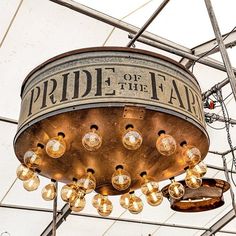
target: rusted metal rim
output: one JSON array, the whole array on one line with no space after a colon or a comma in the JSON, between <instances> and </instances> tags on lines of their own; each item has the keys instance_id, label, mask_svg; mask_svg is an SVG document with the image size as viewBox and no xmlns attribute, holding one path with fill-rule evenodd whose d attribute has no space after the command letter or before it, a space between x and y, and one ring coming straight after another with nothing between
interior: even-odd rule
<instances>
[{"instance_id":1,"label":"rusted metal rim","mask_svg":"<svg viewBox=\"0 0 236 236\"><path fill-rule=\"evenodd\" d=\"M21 96L22 96L24 89L25 86L28 81L33 74L37 71L41 69L52 62L53 62L59 59L69 56L79 54L90 52L112 51L127 52L133 52L144 55L148 55L154 57L154 58L158 58L171 63L177 66L182 69L189 74L190 74L197 84L199 85L198 81L197 80L193 74L184 66L176 61L172 59L157 53L151 52L146 50L133 48L123 47L89 47L91 48L86 48L78 49L63 53L51 58L43 63L39 65L30 72L26 77L22 84L21 92Z\"/></svg>"},{"instance_id":2,"label":"rusted metal rim","mask_svg":"<svg viewBox=\"0 0 236 236\"><path fill-rule=\"evenodd\" d=\"M176 211L185 212L199 212L214 209L224 205L223 193L227 191L230 187L229 183L223 180L217 179L212 179L204 178L202 181L202 185L200 188L196 189L191 189L186 186L185 181L179 181L185 188L185 192L184 196L180 199L174 199L170 197L168 190L169 185L165 186L161 191L162 191L164 196L170 201L171 208Z\"/></svg>"}]
</instances>

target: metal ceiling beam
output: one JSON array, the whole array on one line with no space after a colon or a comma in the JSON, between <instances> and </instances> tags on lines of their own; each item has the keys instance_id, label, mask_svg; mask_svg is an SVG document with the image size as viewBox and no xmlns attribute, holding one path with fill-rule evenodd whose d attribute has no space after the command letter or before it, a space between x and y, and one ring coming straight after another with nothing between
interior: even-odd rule
<instances>
[{"instance_id":1,"label":"metal ceiling beam","mask_svg":"<svg viewBox=\"0 0 236 236\"><path fill-rule=\"evenodd\" d=\"M228 118L230 119L225 119L225 118L219 115L218 114L205 112L204 115L205 113L205 118L208 119L208 123L211 123L216 121L225 122L225 121L231 124L236 124L236 120L234 119Z\"/></svg>"},{"instance_id":2,"label":"metal ceiling beam","mask_svg":"<svg viewBox=\"0 0 236 236\"><path fill-rule=\"evenodd\" d=\"M13 124L18 124L17 120L12 119L4 117L1 117L0 115L0 121L1 121Z\"/></svg>"},{"instance_id":3,"label":"metal ceiling beam","mask_svg":"<svg viewBox=\"0 0 236 236\"><path fill-rule=\"evenodd\" d=\"M216 232L221 232L223 231L219 231L232 220L236 217L235 214L234 209L231 210L221 218L207 230L200 236L208 236L215 235Z\"/></svg>"},{"instance_id":4,"label":"metal ceiling beam","mask_svg":"<svg viewBox=\"0 0 236 236\"><path fill-rule=\"evenodd\" d=\"M50 236L53 234L53 230L55 234L55 229L57 229L66 219L71 212L71 210L69 206L69 204L65 204L63 207L56 216L54 220L50 222L50 223L41 234L40 236Z\"/></svg>"},{"instance_id":5,"label":"metal ceiling beam","mask_svg":"<svg viewBox=\"0 0 236 236\"><path fill-rule=\"evenodd\" d=\"M135 42L137 39L147 28L157 16L164 8L167 4L170 1L168 0L164 0L161 4L151 16L147 21L139 30L135 35L130 41L127 45L127 47L131 47Z\"/></svg>"},{"instance_id":6,"label":"metal ceiling beam","mask_svg":"<svg viewBox=\"0 0 236 236\"><path fill-rule=\"evenodd\" d=\"M149 221L145 221L126 219L122 218L110 217L102 217L97 215L93 215L80 213L72 213L69 215L84 217L92 218L97 219L114 221L130 223L143 224L158 226L161 226L175 228L180 228L198 230L209 230L209 228L205 227L197 227L185 225L172 224L168 223L164 223ZM4 208L18 210L32 211L48 213L53 213L52 209L39 208L35 207L22 206L6 204L2 204L1 203L0 208ZM60 213L61 217L64 213L63 212L68 210L68 204L65 204L63 208L61 208L65 210L59 210L58 213L58 217ZM222 233L227 233L232 235L236 235L236 232L232 231L220 230L222 231L218 231ZM62 216L62 222L66 219L65 214L63 218Z\"/></svg>"},{"instance_id":7,"label":"metal ceiling beam","mask_svg":"<svg viewBox=\"0 0 236 236\"><path fill-rule=\"evenodd\" d=\"M75 11L83 14L115 27L130 33L135 34L141 29L118 19L112 17L100 12L93 9L71 0L48 0L50 1L60 5L71 9ZM174 48L177 48L186 52L192 53L191 52L191 50L186 47L183 46L173 42L164 38L148 32L143 32L142 36L148 39L154 40L170 46Z\"/></svg>"},{"instance_id":8,"label":"metal ceiling beam","mask_svg":"<svg viewBox=\"0 0 236 236\"><path fill-rule=\"evenodd\" d=\"M217 46L217 42L215 37L214 39L210 40L199 45L191 49L193 55L197 56L201 56L206 54L206 56L219 52L219 47ZM236 30L234 30L232 31L227 33L222 36L224 40L224 44L226 48L231 48L235 46L236 46ZM181 64L188 68L189 68L192 66L193 62L194 61L186 58L182 58L180 61Z\"/></svg>"},{"instance_id":9,"label":"metal ceiling beam","mask_svg":"<svg viewBox=\"0 0 236 236\"><path fill-rule=\"evenodd\" d=\"M236 101L236 79L231 63L226 49L224 44L222 36L220 30L215 14L210 0L205 0L205 3L209 16L215 35L217 42L219 46L220 51L225 67L227 72L231 87L235 101Z\"/></svg>"}]
</instances>

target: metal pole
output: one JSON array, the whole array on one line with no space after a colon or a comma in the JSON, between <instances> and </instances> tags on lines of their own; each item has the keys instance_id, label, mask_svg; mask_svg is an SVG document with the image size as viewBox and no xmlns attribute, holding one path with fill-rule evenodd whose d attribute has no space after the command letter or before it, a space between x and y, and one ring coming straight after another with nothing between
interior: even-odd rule
<instances>
[{"instance_id":1,"label":"metal pole","mask_svg":"<svg viewBox=\"0 0 236 236\"><path fill-rule=\"evenodd\" d=\"M147 21L139 30L135 35L130 41L127 45L127 47L131 47L133 44L137 39L146 29L156 17L162 10L167 4L170 1L168 0L164 0L161 4L156 10L153 14Z\"/></svg>"},{"instance_id":2,"label":"metal pole","mask_svg":"<svg viewBox=\"0 0 236 236\"><path fill-rule=\"evenodd\" d=\"M208 11L209 17L211 21L212 26L215 34L216 39L218 43L221 55L227 72L232 90L235 100L236 102L236 80L231 64L227 51L224 44L223 40L218 24L213 8L210 0L205 0L206 7Z\"/></svg>"},{"instance_id":3,"label":"metal pole","mask_svg":"<svg viewBox=\"0 0 236 236\"><path fill-rule=\"evenodd\" d=\"M224 117L217 115L219 114L205 112L204 115L206 116L204 117L209 119L208 123L211 123L215 121L226 122L228 122L230 124L236 124L236 120L234 119L228 118L230 119L225 119Z\"/></svg>"},{"instance_id":4,"label":"metal pole","mask_svg":"<svg viewBox=\"0 0 236 236\"><path fill-rule=\"evenodd\" d=\"M166 45L162 43L156 42L155 42L152 40L146 39L143 37L139 37L137 40L137 41L153 47L163 50L176 55L187 58L193 60L210 67L226 72L226 70L225 66L221 63L214 61L216 60L212 60L205 58L201 58L192 54ZM224 86L229 83L229 79L228 79L224 81ZM128 37L133 38L133 36L131 33ZM236 73L236 69L232 69L234 70L234 73Z\"/></svg>"},{"instance_id":5,"label":"metal pole","mask_svg":"<svg viewBox=\"0 0 236 236\"><path fill-rule=\"evenodd\" d=\"M57 215L57 201L58 187L58 183L56 180L55 184L56 192L56 196L53 201L53 219L52 232L52 236L56 236L56 231Z\"/></svg>"},{"instance_id":6,"label":"metal pole","mask_svg":"<svg viewBox=\"0 0 236 236\"><path fill-rule=\"evenodd\" d=\"M218 83L208 90L206 92L202 93L202 100L204 100L208 97L214 93L218 92L216 91L219 90L229 83L229 78L227 78L225 79L219 83Z\"/></svg>"}]
</instances>

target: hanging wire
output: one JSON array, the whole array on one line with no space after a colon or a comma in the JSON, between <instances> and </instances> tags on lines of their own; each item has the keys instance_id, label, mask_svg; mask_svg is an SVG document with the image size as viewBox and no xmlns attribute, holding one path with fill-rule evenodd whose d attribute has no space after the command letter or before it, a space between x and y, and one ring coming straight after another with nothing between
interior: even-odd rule
<instances>
[{"instance_id":1,"label":"hanging wire","mask_svg":"<svg viewBox=\"0 0 236 236\"><path fill-rule=\"evenodd\" d=\"M228 110L225 103L223 99L222 92L221 90L218 90L216 94L216 98L218 102L219 102L221 106L222 112L225 122L225 126L227 135L227 139L228 143L229 144L233 159L232 158L231 171L231 178L234 185L236 188L236 184L235 181L233 177L233 173L232 173L234 166L236 171L236 158L234 152L234 148L233 146L231 137L230 132L229 115Z\"/></svg>"},{"instance_id":2,"label":"hanging wire","mask_svg":"<svg viewBox=\"0 0 236 236\"><path fill-rule=\"evenodd\" d=\"M194 67L197 62L204 57L207 56L207 55L218 47L218 44L216 44L213 48L203 54L197 59L194 61L192 67L191 71L193 74ZM223 41L227 38L228 38L231 33L236 29L236 25L234 28L223 37Z\"/></svg>"}]
</instances>

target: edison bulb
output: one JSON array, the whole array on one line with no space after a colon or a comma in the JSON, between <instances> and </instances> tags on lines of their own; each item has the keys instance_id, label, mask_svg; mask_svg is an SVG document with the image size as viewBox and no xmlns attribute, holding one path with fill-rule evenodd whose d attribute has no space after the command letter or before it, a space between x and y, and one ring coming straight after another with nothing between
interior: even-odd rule
<instances>
[{"instance_id":1,"label":"edison bulb","mask_svg":"<svg viewBox=\"0 0 236 236\"><path fill-rule=\"evenodd\" d=\"M72 201L72 200L76 198L77 194L77 186L73 183L65 185L64 185L61 190L61 199L66 202Z\"/></svg>"},{"instance_id":2,"label":"edison bulb","mask_svg":"<svg viewBox=\"0 0 236 236\"><path fill-rule=\"evenodd\" d=\"M83 210L85 206L86 202L84 195L85 194L79 194L70 204L70 206L71 210L75 212L79 212Z\"/></svg>"},{"instance_id":3,"label":"edison bulb","mask_svg":"<svg viewBox=\"0 0 236 236\"><path fill-rule=\"evenodd\" d=\"M159 190L159 186L158 182L150 180L147 176L144 175L143 178L143 184L141 186L141 190L143 194L147 195L152 192L157 191Z\"/></svg>"},{"instance_id":4,"label":"edison bulb","mask_svg":"<svg viewBox=\"0 0 236 236\"><path fill-rule=\"evenodd\" d=\"M156 142L156 147L160 154L164 155L165 156L169 156L173 154L176 150L177 145L175 139L170 135L169 135L162 133L158 138Z\"/></svg>"},{"instance_id":5,"label":"edison bulb","mask_svg":"<svg viewBox=\"0 0 236 236\"><path fill-rule=\"evenodd\" d=\"M128 130L124 135L122 139L123 144L127 149L131 150L135 150L139 148L141 146L142 142L142 137L140 133L137 130L129 129Z\"/></svg>"},{"instance_id":6,"label":"edison bulb","mask_svg":"<svg viewBox=\"0 0 236 236\"><path fill-rule=\"evenodd\" d=\"M203 162L201 162L199 163L192 168L191 171L193 174L198 175L202 178L206 173L207 171L207 165Z\"/></svg>"},{"instance_id":7,"label":"edison bulb","mask_svg":"<svg viewBox=\"0 0 236 236\"><path fill-rule=\"evenodd\" d=\"M93 207L97 209L101 204L103 197L104 199L103 195L98 193L99 194L96 194L93 198L92 203Z\"/></svg>"},{"instance_id":8,"label":"edison bulb","mask_svg":"<svg viewBox=\"0 0 236 236\"><path fill-rule=\"evenodd\" d=\"M130 194L128 193L124 193L126 194L121 195L120 200L120 204L124 209L128 209L130 202Z\"/></svg>"},{"instance_id":9,"label":"edison bulb","mask_svg":"<svg viewBox=\"0 0 236 236\"><path fill-rule=\"evenodd\" d=\"M109 216L111 213L113 208L112 203L107 197L108 196L104 196L102 200L100 205L98 206L97 210L99 215L104 216Z\"/></svg>"},{"instance_id":10,"label":"edison bulb","mask_svg":"<svg viewBox=\"0 0 236 236\"><path fill-rule=\"evenodd\" d=\"M49 201L53 200L56 196L56 188L55 183L51 183L47 185L42 189L42 197L45 201Z\"/></svg>"},{"instance_id":11,"label":"edison bulb","mask_svg":"<svg viewBox=\"0 0 236 236\"><path fill-rule=\"evenodd\" d=\"M95 129L93 130L92 131L85 134L82 139L82 143L85 148L90 151L94 151L100 148L102 143L102 138Z\"/></svg>"},{"instance_id":12,"label":"edison bulb","mask_svg":"<svg viewBox=\"0 0 236 236\"><path fill-rule=\"evenodd\" d=\"M130 203L128 207L129 212L133 214L137 214L141 212L143 209L143 204L142 200L133 193L131 193L130 196Z\"/></svg>"},{"instance_id":13,"label":"edison bulb","mask_svg":"<svg viewBox=\"0 0 236 236\"><path fill-rule=\"evenodd\" d=\"M34 150L30 150L25 153L24 156L24 161L25 165L31 168L36 168L40 166L41 162L40 149L41 149L39 146L38 148Z\"/></svg>"},{"instance_id":14,"label":"edison bulb","mask_svg":"<svg viewBox=\"0 0 236 236\"><path fill-rule=\"evenodd\" d=\"M185 192L184 186L180 183L175 181L171 181L173 182L169 185L168 190L169 193L171 197L175 199L179 199L182 198Z\"/></svg>"},{"instance_id":15,"label":"edison bulb","mask_svg":"<svg viewBox=\"0 0 236 236\"><path fill-rule=\"evenodd\" d=\"M46 151L49 156L53 158L58 158L62 156L65 153L66 149L66 144L64 140L64 136L62 135L58 135L58 137L51 138L47 143L46 146Z\"/></svg>"},{"instance_id":16,"label":"edison bulb","mask_svg":"<svg viewBox=\"0 0 236 236\"><path fill-rule=\"evenodd\" d=\"M82 176L79 180L78 178L77 184L79 188L83 189L86 193L87 194L93 191L96 187L96 181L95 177L94 177L92 172L88 171L86 175Z\"/></svg>"},{"instance_id":17,"label":"edison bulb","mask_svg":"<svg viewBox=\"0 0 236 236\"><path fill-rule=\"evenodd\" d=\"M40 184L40 180L37 174L33 174L35 175L28 180L24 181L23 182L23 186L25 189L25 190L29 191L33 191L37 190Z\"/></svg>"},{"instance_id":18,"label":"edison bulb","mask_svg":"<svg viewBox=\"0 0 236 236\"><path fill-rule=\"evenodd\" d=\"M200 175L196 176L198 175L193 175L192 173L187 170L185 180L185 182L188 187L192 189L196 189L200 187L202 183L202 179L198 176Z\"/></svg>"},{"instance_id":19,"label":"edison bulb","mask_svg":"<svg viewBox=\"0 0 236 236\"><path fill-rule=\"evenodd\" d=\"M157 206L161 204L163 200L163 195L161 191L154 191L152 192L147 195L146 194L147 203L152 206Z\"/></svg>"},{"instance_id":20,"label":"edison bulb","mask_svg":"<svg viewBox=\"0 0 236 236\"><path fill-rule=\"evenodd\" d=\"M119 166L113 174L112 177L111 181L114 188L120 191L122 191L128 189L131 183L131 177L129 173L122 168L124 167Z\"/></svg>"},{"instance_id":21,"label":"edison bulb","mask_svg":"<svg viewBox=\"0 0 236 236\"><path fill-rule=\"evenodd\" d=\"M20 180L24 181L29 180L32 176L33 178L34 172L32 170L25 166L26 165L20 164L22 165L19 165L16 171L17 176Z\"/></svg>"},{"instance_id":22,"label":"edison bulb","mask_svg":"<svg viewBox=\"0 0 236 236\"><path fill-rule=\"evenodd\" d=\"M187 164L191 167L195 166L197 164L201 161L201 154L199 149L193 146L188 146L186 145L184 146L183 155L185 159L186 164Z\"/></svg>"}]
</instances>

